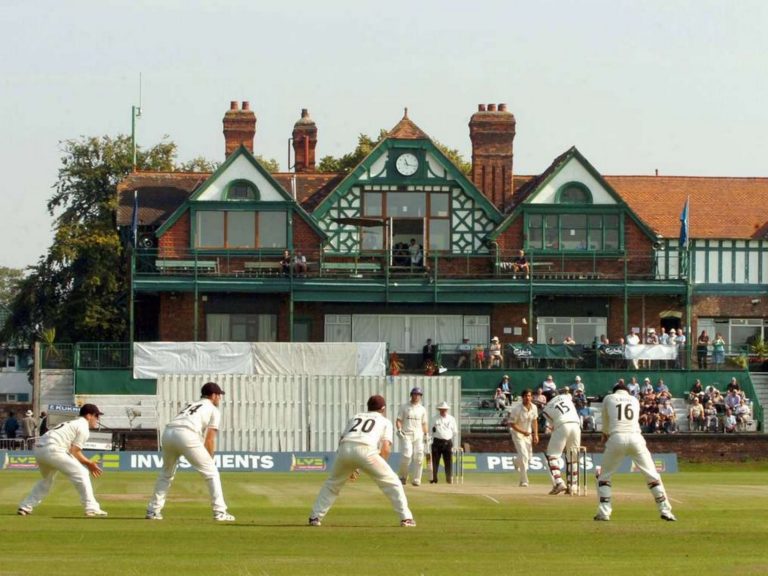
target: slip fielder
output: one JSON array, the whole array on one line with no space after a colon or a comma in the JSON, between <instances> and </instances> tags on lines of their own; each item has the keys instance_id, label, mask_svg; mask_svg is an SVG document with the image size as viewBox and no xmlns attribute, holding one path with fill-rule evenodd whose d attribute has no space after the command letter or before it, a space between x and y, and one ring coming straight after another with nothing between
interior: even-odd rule
<instances>
[{"instance_id":1,"label":"slip fielder","mask_svg":"<svg viewBox=\"0 0 768 576\"><path fill-rule=\"evenodd\" d=\"M360 471L367 473L389 499L394 510L400 517L402 527L414 527L415 525L402 484L386 460L390 455L393 438L392 423L385 417L386 405L384 397L374 394L367 401L367 411L356 414L348 423L342 435L331 472L319 493L313 506L309 520L309 526L319 526L338 496L344 484Z\"/></svg>"},{"instance_id":2,"label":"slip fielder","mask_svg":"<svg viewBox=\"0 0 768 576\"><path fill-rule=\"evenodd\" d=\"M611 493L611 477L617 471L625 457L629 457L646 478L647 484L656 502L662 520L675 521L661 478L657 471L641 431L638 421L640 409L639 401L629 393L626 385L621 382L614 386L613 393L606 396L603 400L602 407L603 439L606 443L602 464L602 469L598 479L599 508L594 520L599 521L609 521L612 512Z\"/></svg>"}]
</instances>

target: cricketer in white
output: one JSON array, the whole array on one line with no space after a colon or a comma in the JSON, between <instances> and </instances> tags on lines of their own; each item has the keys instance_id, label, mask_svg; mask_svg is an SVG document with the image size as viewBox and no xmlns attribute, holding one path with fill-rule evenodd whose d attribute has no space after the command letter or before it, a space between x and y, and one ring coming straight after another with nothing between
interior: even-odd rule
<instances>
[{"instance_id":1,"label":"cricketer in white","mask_svg":"<svg viewBox=\"0 0 768 576\"><path fill-rule=\"evenodd\" d=\"M544 408L543 413L550 422L552 427L552 431L546 452L547 459L553 486L549 494L556 495L564 492L568 492L568 488L563 480L559 462L564 449L569 453L572 448L579 448L581 441L581 433L579 417L570 395L569 388L562 388L559 393L550 399ZM576 463L570 462L566 459L566 466L567 474L571 477L572 485L577 485L578 477L578 467Z\"/></svg>"},{"instance_id":2,"label":"cricketer in white","mask_svg":"<svg viewBox=\"0 0 768 576\"><path fill-rule=\"evenodd\" d=\"M367 402L367 411L356 414L345 427L330 475L321 489L313 506L309 520L309 526L320 526L321 522L332 506L345 483L351 479L356 479L360 471L366 472L389 499L393 508L400 518L402 527L416 526L400 480L385 460L390 456L393 437L392 423L384 416L386 409L385 399L379 395L372 395Z\"/></svg>"},{"instance_id":3,"label":"cricketer in white","mask_svg":"<svg viewBox=\"0 0 768 576\"><path fill-rule=\"evenodd\" d=\"M37 441L34 452L39 471L43 478L36 484L30 494L20 503L17 514L24 516L30 515L34 509L47 495L52 487L56 474L60 472L67 476L79 493L81 502L85 509L85 515L89 517L98 517L107 516L107 512L103 511L95 498L89 476L99 477L103 472L96 463L89 460L82 452L82 447L88 439L91 428L98 428L99 418L102 414L95 404L86 404L81 407L78 419L65 422L51 429Z\"/></svg>"},{"instance_id":4,"label":"cricketer in white","mask_svg":"<svg viewBox=\"0 0 768 576\"><path fill-rule=\"evenodd\" d=\"M628 456L646 478L647 484L655 500L662 519L668 521L676 521L660 477L647 447L638 422L640 407L638 400L629 393L626 385L622 381L614 386L613 393L606 396L602 404L603 439L606 443L601 471L598 477L598 486L599 506L594 521L609 521L612 512L611 491L611 477L619 468L624 458Z\"/></svg>"},{"instance_id":5,"label":"cricketer in white","mask_svg":"<svg viewBox=\"0 0 768 576\"><path fill-rule=\"evenodd\" d=\"M201 400L186 406L165 428L162 438L163 466L156 483L153 495L147 507L146 518L152 520L161 520L167 494L173 481L180 457L183 455L190 464L203 476L207 483L215 521L224 522L234 521L235 517L227 513L227 507L224 499L219 472L213 460L216 438L220 422L220 414L218 407L225 392L216 383L208 382L201 389Z\"/></svg>"},{"instance_id":6,"label":"cricketer in white","mask_svg":"<svg viewBox=\"0 0 768 576\"><path fill-rule=\"evenodd\" d=\"M402 405L396 419L396 429L402 445L402 452L399 470L400 481L405 484L410 474L412 485L417 486L421 484L425 446L428 442L428 426L426 409L421 403L423 392L421 388L415 386L410 393L410 402Z\"/></svg>"}]
</instances>

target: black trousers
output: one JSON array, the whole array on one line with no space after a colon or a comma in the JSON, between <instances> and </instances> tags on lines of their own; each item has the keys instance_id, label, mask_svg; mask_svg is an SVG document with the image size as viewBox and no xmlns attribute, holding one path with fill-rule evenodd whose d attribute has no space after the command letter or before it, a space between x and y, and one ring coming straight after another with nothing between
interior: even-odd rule
<instances>
[{"instance_id":1,"label":"black trousers","mask_svg":"<svg viewBox=\"0 0 768 576\"><path fill-rule=\"evenodd\" d=\"M437 483L438 477L438 472L440 459L442 456L444 466L446 482L450 484L452 479L452 452L453 444L452 440L446 440L433 438L431 450L432 462L432 481Z\"/></svg>"}]
</instances>

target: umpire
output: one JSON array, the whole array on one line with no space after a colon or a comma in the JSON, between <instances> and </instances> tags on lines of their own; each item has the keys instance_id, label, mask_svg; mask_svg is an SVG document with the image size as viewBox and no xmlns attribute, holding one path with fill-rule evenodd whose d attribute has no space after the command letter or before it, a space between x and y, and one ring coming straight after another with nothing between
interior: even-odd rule
<instances>
[{"instance_id":1,"label":"umpire","mask_svg":"<svg viewBox=\"0 0 768 576\"><path fill-rule=\"evenodd\" d=\"M440 458L442 456L447 484L452 484L452 453L454 437L458 437L458 431L456 421L454 417L448 414L449 406L447 402L443 401L438 407L439 414L436 418L432 427L432 432L433 436L431 449L432 471L432 479L429 483L437 483Z\"/></svg>"}]
</instances>

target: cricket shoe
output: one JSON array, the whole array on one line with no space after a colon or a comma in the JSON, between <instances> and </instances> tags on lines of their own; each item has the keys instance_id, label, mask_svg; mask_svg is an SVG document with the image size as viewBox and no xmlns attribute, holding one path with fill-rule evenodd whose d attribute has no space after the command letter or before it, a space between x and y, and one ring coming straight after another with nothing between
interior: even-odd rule
<instances>
[{"instance_id":1,"label":"cricket shoe","mask_svg":"<svg viewBox=\"0 0 768 576\"><path fill-rule=\"evenodd\" d=\"M401 520L400 526L403 527L416 527L416 522L412 519L403 519L405 520Z\"/></svg>"},{"instance_id":2,"label":"cricket shoe","mask_svg":"<svg viewBox=\"0 0 768 576\"><path fill-rule=\"evenodd\" d=\"M675 516L670 512L663 512L660 517L662 520L667 521L673 522L677 520Z\"/></svg>"},{"instance_id":3,"label":"cricket shoe","mask_svg":"<svg viewBox=\"0 0 768 576\"><path fill-rule=\"evenodd\" d=\"M159 512L155 512L147 511L145 517L145 519L152 520L163 520L163 516Z\"/></svg>"},{"instance_id":4,"label":"cricket shoe","mask_svg":"<svg viewBox=\"0 0 768 576\"><path fill-rule=\"evenodd\" d=\"M567 487L563 483L555 485L549 493L549 495L557 495L559 494L567 491Z\"/></svg>"},{"instance_id":5,"label":"cricket shoe","mask_svg":"<svg viewBox=\"0 0 768 576\"><path fill-rule=\"evenodd\" d=\"M20 506L17 510L17 515L22 516L27 516L32 514L32 510L21 507Z\"/></svg>"},{"instance_id":6,"label":"cricket shoe","mask_svg":"<svg viewBox=\"0 0 768 576\"><path fill-rule=\"evenodd\" d=\"M214 520L218 522L233 522L237 519L234 516L226 512L219 512L214 515Z\"/></svg>"},{"instance_id":7,"label":"cricket shoe","mask_svg":"<svg viewBox=\"0 0 768 576\"><path fill-rule=\"evenodd\" d=\"M104 517L109 516L107 512L101 509L97 509L95 510L89 510L85 512L85 516L88 517Z\"/></svg>"},{"instance_id":8,"label":"cricket shoe","mask_svg":"<svg viewBox=\"0 0 768 576\"><path fill-rule=\"evenodd\" d=\"M321 520L318 518L314 517L310 517L308 522L309 526L317 527L321 526Z\"/></svg>"},{"instance_id":9,"label":"cricket shoe","mask_svg":"<svg viewBox=\"0 0 768 576\"><path fill-rule=\"evenodd\" d=\"M527 488L530 485L526 482L520 482L519 485L519 487Z\"/></svg>"},{"instance_id":10,"label":"cricket shoe","mask_svg":"<svg viewBox=\"0 0 768 576\"><path fill-rule=\"evenodd\" d=\"M596 521L608 521L611 519L608 517L604 516L600 514L596 514L593 519Z\"/></svg>"}]
</instances>

